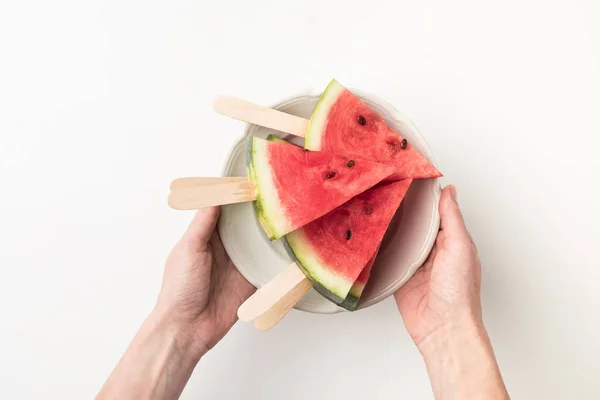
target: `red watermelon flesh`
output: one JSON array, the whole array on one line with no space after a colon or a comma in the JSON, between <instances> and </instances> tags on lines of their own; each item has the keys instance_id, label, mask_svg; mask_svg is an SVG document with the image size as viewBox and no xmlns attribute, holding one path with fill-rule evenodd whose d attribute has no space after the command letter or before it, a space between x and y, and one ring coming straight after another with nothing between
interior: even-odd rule
<instances>
[{"instance_id":1,"label":"red watermelon flesh","mask_svg":"<svg viewBox=\"0 0 600 400\"><path fill-rule=\"evenodd\" d=\"M406 193L412 180L408 179L373 188L359 195L322 217L286 235L284 243L290 254L311 280L315 288L323 295L336 303L341 305L360 275L364 268L375 255L390 222Z\"/></svg>"},{"instance_id":2,"label":"red watermelon flesh","mask_svg":"<svg viewBox=\"0 0 600 400\"><path fill-rule=\"evenodd\" d=\"M388 179L400 180L411 178L435 178L443 175L417 151L407 140L391 129L381 117L361 100L346 89L335 80L331 81L314 110L306 133L305 148L313 150L331 151L349 157L360 157L389 164L395 166L395 171Z\"/></svg>"},{"instance_id":3,"label":"red watermelon flesh","mask_svg":"<svg viewBox=\"0 0 600 400\"><path fill-rule=\"evenodd\" d=\"M340 305L342 307L350 311L354 311L356 307L370 277L373 266L379 251L379 245L377 249L352 286L347 296ZM295 145L293 144L273 135L268 135L266 140L279 143L286 143L290 145Z\"/></svg>"},{"instance_id":4,"label":"red watermelon flesh","mask_svg":"<svg viewBox=\"0 0 600 400\"><path fill-rule=\"evenodd\" d=\"M352 159L322 151L307 151L299 147L251 137L248 141L248 155L247 160L248 174L254 186L256 194L255 207L259 221L270 239L276 239L293 230L297 229L329 212L355 196L370 188L392 173L393 167L383 164L356 158Z\"/></svg>"}]
</instances>

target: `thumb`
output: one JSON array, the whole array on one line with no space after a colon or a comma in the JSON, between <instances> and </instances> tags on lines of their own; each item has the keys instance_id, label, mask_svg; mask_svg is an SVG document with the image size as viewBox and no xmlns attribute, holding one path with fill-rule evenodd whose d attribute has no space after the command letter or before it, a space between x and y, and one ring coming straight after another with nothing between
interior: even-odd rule
<instances>
[{"instance_id":1,"label":"thumb","mask_svg":"<svg viewBox=\"0 0 600 400\"><path fill-rule=\"evenodd\" d=\"M468 235L464 220L458 205L457 200L456 189L454 185L448 185L443 189L439 205L439 211L441 219L441 229L452 235Z\"/></svg>"},{"instance_id":2,"label":"thumb","mask_svg":"<svg viewBox=\"0 0 600 400\"><path fill-rule=\"evenodd\" d=\"M182 241L199 250L205 248L211 237L217 222L219 214L219 207L212 207L198 210L194 218L191 222L183 236Z\"/></svg>"}]
</instances>

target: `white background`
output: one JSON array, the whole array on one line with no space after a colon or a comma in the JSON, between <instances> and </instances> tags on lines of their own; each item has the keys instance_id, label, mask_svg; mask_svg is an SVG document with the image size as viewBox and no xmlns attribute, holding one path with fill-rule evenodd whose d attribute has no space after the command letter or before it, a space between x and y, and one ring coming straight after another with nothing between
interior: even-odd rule
<instances>
[{"instance_id":1,"label":"white background","mask_svg":"<svg viewBox=\"0 0 600 400\"><path fill-rule=\"evenodd\" d=\"M597 1L549 0L248 1L22 0L0 4L0 314L0 397L10 399L85 399L95 395L153 305L160 283L164 258L193 214L169 210L166 203L169 180L182 175L219 175L228 151L241 134L243 125L213 113L209 104L216 94L233 94L267 105L309 88L323 88L332 77L386 99L414 120L430 143L447 183L455 183L466 220L478 245L483 265L484 316L508 389L515 399L600 399L600 191L600 9ZM184 399L428 399L432 397L424 365L407 334L391 299L360 313L322 317L294 312L270 333L257 333L250 325L240 324L199 364L184 393Z\"/></svg>"}]
</instances>

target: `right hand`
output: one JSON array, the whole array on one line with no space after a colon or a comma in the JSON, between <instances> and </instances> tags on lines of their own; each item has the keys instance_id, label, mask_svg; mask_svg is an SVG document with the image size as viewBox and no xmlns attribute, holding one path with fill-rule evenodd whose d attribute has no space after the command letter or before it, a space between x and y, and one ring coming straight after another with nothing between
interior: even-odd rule
<instances>
[{"instance_id":1,"label":"right hand","mask_svg":"<svg viewBox=\"0 0 600 400\"><path fill-rule=\"evenodd\" d=\"M439 210L441 217L441 226L434 246L426 262L408 282L398 290L395 296L398 307L408 331L417 346L421 349L421 344L433 334L437 332L482 326L480 293L481 275L481 267L476 248L465 226L456 198L456 190L452 185L443 189L439 205Z\"/></svg>"},{"instance_id":2,"label":"right hand","mask_svg":"<svg viewBox=\"0 0 600 400\"><path fill-rule=\"evenodd\" d=\"M435 399L509 399L493 351L490 341L482 321L480 295L481 267L476 248L466 227L456 200L456 190L452 185L443 190L439 206L441 225L434 247L426 262L417 272L395 295L398 306L408 331L424 358Z\"/></svg>"}]
</instances>

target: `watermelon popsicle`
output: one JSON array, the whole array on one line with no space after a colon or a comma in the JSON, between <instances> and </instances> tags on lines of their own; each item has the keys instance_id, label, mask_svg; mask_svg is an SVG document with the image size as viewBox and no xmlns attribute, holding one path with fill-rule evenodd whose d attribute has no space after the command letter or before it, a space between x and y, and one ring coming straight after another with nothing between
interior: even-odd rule
<instances>
[{"instance_id":1,"label":"watermelon popsicle","mask_svg":"<svg viewBox=\"0 0 600 400\"><path fill-rule=\"evenodd\" d=\"M314 288L322 295L335 303L351 310L355 308L369 275L372 263L388 226L413 180L408 179L379 186L362 193L320 218L286 235L284 243L289 253L313 284ZM365 267L369 267L365 274L361 276Z\"/></svg>"},{"instance_id":2,"label":"watermelon popsicle","mask_svg":"<svg viewBox=\"0 0 600 400\"><path fill-rule=\"evenodd\" d=\"M443 175L430 163L404 138L388 126L384 120L361 100L341 85L334 78L325 90L312 113L305 135L305 148L312 150L318 150L329 151L349 157L359 157L393 165L396 169L389 179L399 180L411 178L436 178Z\"/></svg>"},{"instance_id":3,"label":"watermelon popsicle","mask_svg":"<svg viewBox=\"0 0 600 400\"><path fill-rule=\"evenodd\" d=\"M247 140L247 177L200 177L178 178L171 183L168 201L172 208L182 210L198 209L220 205L253 201L258 219L269 239L277 239L289 232L302 226L323 215L357 195L377 184L394 171L390 165L359 159L351 159L326 152L308 151L296 146L271 142L250 136Z\"/></svg>"},{"instance_id":4,"label":"watermelon popsicle","mask_svg":"<svg viewBox=\"0 0 600 400\"><path fill-rule=\"evenodd\" d=\"M255 320L255 328L262 330L268 329L278 322L308 290L312 285L305 285L309 281L316 290L328 299L349 310L354 310L368 277L377 250L388 226L410 184L410 180L403 180L380 186L362 193L324 216L285 236L284 245L295 261L258 290L243 303L238 310L238 318L243 321ZM365 265L369 270L365 271Z\"/></svg>"},{"instance_id":5,"label":"watermelon popsicle","mask_svg":"<svg viewBox=\"0 0 600 400\"><path fill-rule=\"evenodd\" d=\"M443 175L412 146L407 139L395 131L374 111L360 99L333 79L321 96L309 120L276 110L260 106L244 100L224 96L216 98L212 106L217 112L233 118L305 138L305 148L312 150L323 150L349 157L356 157L393 165L395 171L387 180L437 178Z\"/></svg>"},{"instance_id":6,"label":"watermelon popsicle","mask_svg":"<svg viewBox=\"0 0 600 400\"><path fill-rule=\"evenodd\" d=\"M315 220L378 183L393 172L392 166L357 158L353 159L321 151L308 151L296 146L268 141L254 137L249 137L247 147L247 163L248 177L254 186L256 199L254 203L257 217L266 234L271 240L276 239Z\"/></svg>"}]
</instances>

